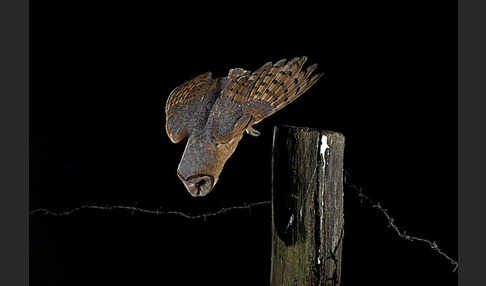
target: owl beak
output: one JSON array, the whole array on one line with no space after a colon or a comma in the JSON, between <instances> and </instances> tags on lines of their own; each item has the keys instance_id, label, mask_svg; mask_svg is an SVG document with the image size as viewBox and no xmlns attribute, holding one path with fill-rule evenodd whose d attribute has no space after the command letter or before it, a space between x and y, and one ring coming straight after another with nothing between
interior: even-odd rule
<instances>
[{"instance_id":1,"label":"owl beak","mask_svg":"<svg viewBox=\"0 0 486 286\"><path fill-rule=\"evenodd\" d=\"M207 195L212 189L214 185L214 179L212 176L204 175L200 175L192 176L187 179L184 179L177 171L177 174L179 178L183 183L188 192L194 197L202 197Z\"/></svg>"}]
</instances>

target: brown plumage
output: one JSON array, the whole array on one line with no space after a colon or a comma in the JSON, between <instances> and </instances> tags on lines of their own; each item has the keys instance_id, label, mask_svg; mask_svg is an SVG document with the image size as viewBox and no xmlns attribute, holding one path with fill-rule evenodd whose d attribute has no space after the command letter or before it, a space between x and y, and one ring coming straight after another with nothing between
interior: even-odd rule
<instances>
[{"instance_id":1,"label":"brown plumage","mask_svg":"<svg viewBox=\"0 0 486 286\"><path fill-rule=\"evenodd\" d=\"M226 77L213 79L210 72L202 74L180 85L171 92L166 103L165 111L166 115L166 131L172 143L178 143L188 136L188 141L183 155L178 167L177 174L192 196L204 196L212 190L218 179L224 164L233 153L242 137L244 131L253 136L258 136L259 132L254 130L252 126L281 109L296 99L316 83L322 74L313 74L317 66L316 64L303 69L307 57L300 57L288 61L284 59L273 64L269 62L252 72L239 68L231 69Z\"/></svg>"}]
</instances>

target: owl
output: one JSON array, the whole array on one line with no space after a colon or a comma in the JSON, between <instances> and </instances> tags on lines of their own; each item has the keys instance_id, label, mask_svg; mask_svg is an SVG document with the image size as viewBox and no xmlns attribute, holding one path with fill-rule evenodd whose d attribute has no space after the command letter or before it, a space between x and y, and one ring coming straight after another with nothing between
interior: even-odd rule
<instances>
[{"instance_id":1,"label":"owl","mask_svg":"<svg viewBox=\"0 0 486 286\"><path fill-rule=\"evenodd\" d=\"M177 175L192 196L199 197L207 195L214 187L226 162L234 152L244 133L254 136L261 135L253 126L294 101L316 83L323 74L313 74L318 64L311 65L303 69L307 57L296 57L289 61L283 59L273 64L269 62L252 72L239 68L230 69L228 76L213 79L211 72L204 73L176 87L170 94L166 102L165 110L166 122L165 126L167 135L173 143L177 143L188 137L184 152L177 169Z\"/></svg>"}]
</instances>

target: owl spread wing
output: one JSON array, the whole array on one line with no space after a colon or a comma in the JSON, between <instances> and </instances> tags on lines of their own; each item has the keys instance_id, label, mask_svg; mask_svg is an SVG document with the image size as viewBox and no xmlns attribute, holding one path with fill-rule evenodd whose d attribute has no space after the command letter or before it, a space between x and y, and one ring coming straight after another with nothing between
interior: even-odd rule
<instances>
[{"instance_id":1,"label":"owl spread wing","mask_svg":"<svg viewBox=\"0 0 486 286\"><path fill-rule=\"evenodd\" d=\"M195 130L203 128L207 120L210 110L216 99L220 94L219 81L212 78L212 74L207 72L192 79L175 88L170 94L167 100L165 109L166 117L166 131L168 136L173 143L178 143Z\"/></svg>"},{"instance_id":2,"label":"owl spread wing","mask_svg":"<svg viewBox=\"0 0 486 286\"><path fill-rule=\"evenodd\" d=\"M288 61L284 59L277 62L275 64L267 63L252 73L242 69L234 69L230 71L220 97L216 101L211 111L210 121L217 122L213 135L222 142L227 141L246 130L251 132L255 131L250 127L278 111L295 100L317 82L323 74L313 74L318 64L311 65L304 70L303 66L306 61L306 57L299 57Z\"/></svg>"}]
</instances>

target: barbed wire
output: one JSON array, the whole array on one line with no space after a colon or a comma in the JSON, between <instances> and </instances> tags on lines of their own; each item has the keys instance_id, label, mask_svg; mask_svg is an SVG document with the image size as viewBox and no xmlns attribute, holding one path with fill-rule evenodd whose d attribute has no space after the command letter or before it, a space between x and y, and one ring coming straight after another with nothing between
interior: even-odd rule
<instances>
[{"instance_id":1,"label":"barbed wire","mask_svg":"<svg viewBox=\"0 0 486 286\"><path fill-rule=\"evenodd\" d=\"M137 213L148 214L157 216L164 215L176 215L188 219L208 219L206 218L219 215L235 210L250 209L254 207L265 205L270 205L271 201L263 201L246 204L239 206L234 206L222 208L216 211L208 213L200 214L190 214L180 211L176 211L157 209L152 209L142 208L134 206L114 205L84 205L72 209L60 211L55 211L44 208L35 209L29 213L32 215L39 214L49 216L68 216L80 211L88 209L97 210L111 211L115 210L119 210L131 212L131 214Z\"/></svg>"},{"instance_id":2,"label":"barbed wire","mask_svg":"<svg viewBox=\"0 0 486 286\"><path fill-rule=\"evenodd\" d=\"M49 209L43 208L36 209L31 211L29 215L34 215L38 214L48 216L68 216L83 210L96 210L111 211L118 210L127 211L132 214L139 213L158 216L163 215L174 215L193 220L200 219L206 220L208 217L212 217L233 211L246 209L251 211L251 208L267 205L271 205L271 200L263 201L250 203L238 206L225 207L213 212L201 214L190 214L180 211L174 211L170 210L141 208L136 206L116 205L103 205L89 204L67 210L59 211L54 211ZM432 250L448 260L453 267L453 272L456 272L458 268L458 262L442 251L436 242L427 239L412 235L408 235L405 230L400 229L395 223L394 218L389 214L388 210L384 208L380 202L377 202L365 194L362 187L356 185L350 182L350 173L344 169L344 187L354 191L362 204L365 202L382 214L388 222L388 226L392 228L397 235L402 239L413 242L419 242L428 245ZM312 180L316 172L316 169L311 178Z\"/></svg>"},{"instance_id":3,"label":"barbed wire","mask_svg":"<svg viewBox=\"0 0 486 286\"><path fill-rule=\"evenodd\" d=\"M395 223L394 218L389 214L388 210L383 207L381 203L374 200L365 194L363 192L363 188L354 184L349 182L350 180L350 173L346 170L344 170L345 175L343 180L345 181L344 186L351 190L355 191L361 203L366 202L372 207L380 212L387 220L388 224L400 238L413 242L420 242L425 244L429 246L432 250L440 255L449 261L453 267L452 271L456 272L458 268L458 262L445 253L441 250L436 242L423 238L407 234L405 230L401 230Z\"/></svg>"}]
</instances>

